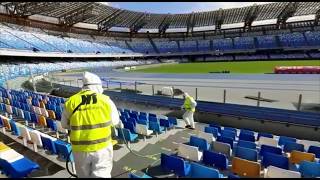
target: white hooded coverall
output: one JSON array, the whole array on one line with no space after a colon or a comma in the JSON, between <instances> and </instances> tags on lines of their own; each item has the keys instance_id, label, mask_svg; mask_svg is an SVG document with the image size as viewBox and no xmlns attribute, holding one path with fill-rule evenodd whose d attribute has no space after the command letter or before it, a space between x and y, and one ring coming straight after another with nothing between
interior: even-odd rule
<instances>
[{"instance_id":1,"label":"white hooded coverall","mask_svg":"<svg viewBox=\"0 0 320 180\"><path fill-rule=\"evenodd\" d=\"M194 112L187 110L185 110L185 113L183 115L183 120L185 121L186 125L190 125L193 128L195 128L194 119L193 117L194 113ZM191 108L195 108L197 104L195 100L192 97L191 99ZM185 98L189 97L189 94L188 93L184 93ZM184 108L183 104L181 108L183 108L184 110Z\"/></svg>"},{"instance_id":2,"label":"white hooded coverall","mask_svg":"<svg viewBox=\"0 0 320 180\"><path fill-rule=\"evenodd\" d=\"M95 177L104 178L111 178L111 172L113 164L113 148L112 144L107 147L98 151L94 152L73 152L75 164L76 173L79 178L97 178ZM85 71L83 78L83 84L95 84L93 85L88 85L83 87L83 90L89 90L93 91L97 93L103 93L102 83L99 77L94 74ZM112 125L115 126L119 124L120 120L118 111L113 101L109 99L109 103L111 108L111 115ZM62 114L62 118L61 121L62 127L66 129L70 129L68 124L68 120L71 115L65 109Z\"/></svg>"}]
</instances>

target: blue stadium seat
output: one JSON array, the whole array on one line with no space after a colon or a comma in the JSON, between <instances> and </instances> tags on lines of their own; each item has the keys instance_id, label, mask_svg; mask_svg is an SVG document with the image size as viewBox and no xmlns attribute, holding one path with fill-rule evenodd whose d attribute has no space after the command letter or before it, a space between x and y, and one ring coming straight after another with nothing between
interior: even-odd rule
<instances>
[{"instance_id":1,"label":"blue stadium seat","mask_svg":"<svg viewBox=\"0 0 320 180\"><path fill-rule=\"evenodd\" d=\"M161 154L161 167L166 170L171 171L172 171L176 174L181 177L184 177L188 175L191 169L191 165L187 162L185 161L181 158L174 156L169 155L162 153Z\"/></svg>"},{"instance_id":2,"label":"blue stadium seat","mask_svg":"<svg viewBox=\"0 0 320 180\"><path fill-rule=\"evenodd\" d=\"M239 140L237 144L237 146L248 148L256 150L256 144L253 142L243 140Z\"/></svg>"},{"instance_id":3,"label":"blue stadium seat","mask_svg":"<svg viewBox=\"0 0 320 180\"><path fill-rule=\"evenodd\" d=\"M218 137L218 132L219 132L218 128L214 127L205 127L204 132L208 133L213 134L213 135L215 138Z\"/></svg>"},{"instance_id":4,"label":"blue stadium seat","mask_svg":"<svg viewBox=\"0 0 320 180\"><path fill-rule=\"evenodd\" d=\"M228 137L220 136L218 136L217 139L217 141L229 144L231 148L232 150L233 148L233 139Z\"/></svg>"},{"instance_id":5,"label":"blue stadium seat","mask_svg":"<svg viewBox=\"0 0 320 180\"><path fill-rule=\"evenodd\" d=\"M222 130L221 132L221 136L227 137L232 139L234 141L236 137L236 132L228 130Z\"/></svg>"},{"instance_id":6,"label":"blue stadium seat","mask_svg":"<svg viewBox=\"0 0 320 180\"><path fill-rule=\"evenodd\" d=\"M168 117L169 122L173 124L173 125L177 125L177 118L175 117Z\"/></svg>"},{"instance_id":7,"label":"blue stadium seat","mask_svg":"<svg viewBox=\"0 0 320 180\"><path fill-rule=\"evenodd\" d=\"M169 122L171 121L164 119L160 119L160 126L162 126L166 128L167 129L173 128L175 126L171 123Z\"/></svg>"},{"instance_id":8,"label":"blue stadium seat","mask_svg":"<svg viewBox=\"0 0 320 180\"><path fill-rule=\"evenodd\" d=\"M134 122L126 122L128 123L124 123L124 128L129 129L131 133L137 134L136 133L136 126L132 123Z\"/></svg>"},{"instance_id":9,"label":"blue stadium seat","mask_svg":"<svg viewBox=\"0 0 320 180\"><path fill-rule=\"evenodd\" d=\"M40 169L39 165L25 157L10 163L2 159L0 159L0 163L1 171L2 172L11 178L24 178L28 176L31 172L35 170Z\"/></svg>"},{"instance_id":10,"label":"blue stadium seat","mask_svg":"<svg viewBox=\"0 0 320 180\"><path fill-rule=\"evenodd\" d=\"M261 145L261 148L259 154L260 156L264 156L266 152L273 153L275 154L282 155L282 149L277 147L265 145Z\"/></svg>"},{"instance_id":11,"label":"blue stadium seat","mask_svg":"<svg viewBox=\"0 0 320 180\"><path fill-rule=\"evenodd\" d=\"M284 169L289 169L289 161L288 157L286 157L282 155L275 154L273 153L265 152L263 157L262 160L262 165L266 168L271 165L272 166L278 167Z\"/></svg>"},{"instance_id":12,"label":"blue stadium seat","mask_svg":"<svg viewBox=\"0 0 320 180\"><path fill-rule=\"evenodd\" d=\"M255 136L253 135L241 132L240 132L239 136L239 140L243 140L253 142L255 142Z\"/></svg>"},{"instance_id":13,"label":"blue stadium seat","mask_svg":"<svg viewBox=\"0 0 320 180\"><path fill-rule=\"evenodd\" d=\"M221 133L221 126L220 126L216 124L212 123L208 125L211 127L213 127L217 128L219 133Z\"/></svg>"},{"instance_id":14,"label":"blue stadium seat","mask_svg":"<svg viewBox=\"0 0 320 180\"><path fill-rule=\"evenodd\" d=\"M251 135L255 136L254 135L254 131L244 129L240 129L240 134L243 133Z\"/></svg>"},{"instance_id":15,"label":"blue stadium seat","mask_svg":"<svg viewBox=\"0 0 320 180\"><path fill-rule=\"evenodd\" d=\"M8 121L10 122L10 124L12 132L13 135L20 136L21 135L20 130L17 126L16 122L13 120Z\"/></svg>"},{"instance_id":16,"label":"blue stadium seat","mask_svg":"<svg viewBox=\"0 0 320 180\"><path fill-rule=\"evenodd\" d=\"M148 121L147 120L147 116L143 114L141 114L138 116L138 120Z\"/></svg>"},{"instance_id":17,"label":"blue stadium seat","mask_svg":"<svg viewBox=\"0 0 320 180\"><path fill-rule=\"evenodd\" d=\"M48 118L46 118L47 123L47 127L51 129L53 131L57 131L57 128L56 121L52 119Z\"/></svg>"},{"instance_id":18,"label":"blue stadium seat","mask_svg":"<svg viewBox=\"0 0 320 180\"><path fill-rule=\"evenodd\" d=\"M316 158L320 158L320 147L311 145L310 147L309 145L308 152L308 153L312 153L315 154Z\"/></svg>"},{"instance_id":19,"label":"blue stadium seat","mask_svg":"<svg viewBox=\"0 0 320 180\"><path fill-rule=\"evenodd\" d=\"M63 158L61 159L67 160L68 156L72 149L71 146L72 145L61 140L57 140L54 142L57 152L57 154L61 157ZM73 156L72 154L70 157L70 161L74 162Z\"/></svg>"},{"instance_id":20,"label":"blue stadium seat","mask_svg":"<svg viewBox=\"0 0 320 180\"><path fill-rule=\"evenodd\" d=\"M204 150L203 153L203 163L207 165L214 166L220 169L225 170L228 168L228 160L226 156L226 155L212 151L206 150Z\"/></svg>"},{"instance_id":21,"label":"blue stadium seat","mask_svg":"<svg viewBox=\"0 0 320 180\"><path fill-rule=\"evenodd\" d=\"M158 122L158 121L157 117L151 116L148 117L149 122Z\"/></svg>"},{"instance_id":22,"label":"blue stadium seat","mask_svg":"<svg viewBox=\"0 0 320 180\"><path fill-rule=\"evenodd\" d=\"M303 144L299 144L294 142L286 141L288 142L285 142L283 149L284 152L290 152L294 150L295 150L299 151L304 152L304 146Z\"/></svg>"},{"instance_id":23,"label":"blue stadium seat","mask_svg":"<svg viewBox=\"0 0 320 180\"><path fill-rule=\"evenodd\" d=\"M224 130L233 131L235 133L237 133L237 129L236 128L228 127L224 127Z\"/></svg>"},{"instance_id":24,"label":"blue stadium seat","mask_svg":"<svg viewBox=\"0 0 320 180\"><path fill-rule=\"evenodd\" d=\"M210 145L205 139L194 136L190 136L190 138L189 145L193 146L198 147L200 151L209 150L210 146Z\"/></svg>"},{"instance_id":25,"label":"blue stadium seat","mask_svg":"<svg viewBox=\"0 0 320 180\"><path fill-rule=\"evenodd\" d=\"M118 138L123 139L125 138L126 141L130 141L131 142L136 141L134 140L138 138L138 134L131 133L130 130L129 130L125 128L117 128L118 132ZM123 134L122 132L123 130Z\"/></svg>"},{"instance_id":26,"label":"blue stadium seat","mask_svg":"<svg viewBox=\"0 0 320 180\"><path fill-rule=\"evenodd\" d=\"M257 138L258 141L260 137L264 137L273 138L273 135L268 133L259 132Z\"/></svg>"},{"instance_id":27,"label":"blue stadium seat","mask_svg":"<svg viewBox=\"0 0 320 180\"><path fill-rule=\"evenodd\" d=\"M55 147L54 142L51 138L47 137L41 136L41 139L43 146L44 149L47 150L53 154L57 154L56 148Z\"/></svg>"},{"instance_id":28,"label":"blue stadium seat","mask_svg":"<svg viewBox=\"0 0 320 180\"><path fill-rule=\"evenodd\" d=\"M191 165L191 169L189 174L188 175L189 178L222 178L223 176L223 175L219 173L219 171L213 168L210 168L199 164L194 162L192 162Z\"/></svg>"},{"instance_id":29,"label":"blue stadium seat","mask_svg":"<svg viewBox=\"0 0 320 180\"><path fill-rule=\"evenodd\" d=\"M285 144L285 142L289 142L287 141L292 142L296 142L296 139L291 137L281 136L279 138L278 144L281 146Z\"/></svg>"},{"instance_id":30,"label":"blue stadium seat","mask_svg":"<svg viewBox=\"0 0 320 180\"><path fill-rule=\"evenodd\" d=\"M318 162L303 161L299 164L299 168L298 169L302 176L303 177L313 178L320 177L320 163Z\"/></svg>"},{"instance_id":31,"label":"blue stadium seat","mask_svg":"<svg viewBox=\"0 0 320 180\"><path fill-rule=\"evenodd\" d=\"M255 150L251 149L238 146L235 149L235 157L237 157L251 161L253 161L257 162L258 158L258 154L257 150Z\"/></svg>"},{"instance_id":32,"label":"blue stadium seat","mask_svg":"<svg viewBox=\"0 0 320 180\"><path fill-rule=\"evenodd\" d=\"M149 130L152 130L160 134L163 133L164 129L164 127L161 127L158 122L149 121Z\"/></svg>"}]
</instances>

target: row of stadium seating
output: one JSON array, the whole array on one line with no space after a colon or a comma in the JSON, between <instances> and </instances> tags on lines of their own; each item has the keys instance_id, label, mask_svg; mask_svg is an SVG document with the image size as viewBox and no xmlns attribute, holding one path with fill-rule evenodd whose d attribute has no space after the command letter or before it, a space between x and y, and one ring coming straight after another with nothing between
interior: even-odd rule
<instances>
[{"instance_id":1,"label":"row of stadium seating","mask_svg":"<svg viewBox=\"0 0 320 180\"><path fill-rule=\"evenodd\" d=\"M8 64L1 64L2 68L0 71L2 72L0 78L0 86L2 86L5 81L19 77L30 76L31 71L33 75L40 74L41 74L49 72L73 69L82 68L88 68L109 67L113 67L132 66L136 66L136 65L148 63L150 61L103 61L105 62L99 61L90 61L88 62L62 62L50 63L46 62L40 63L30 63Z\"/></svg>"},{"instance_id":2,"label":"row of stadium seating","mask_svg":"<svg viewBox=\"0 0 320 180\"><path fill-rule=\"evenodd\" d=\"M196 141L203 138L208 142L216 142L218 149L214 148L213 150L219 151L227 157L232 157L232 149L234 149L234 143L238 142L237 144L242 142L242 146L251 147L250 142L255 142L266 148L267 150L272 146L278 147L279 146L284 145L282 150L286 152L298 148L301 152L306 151L315 153L317 158L319 156L317 147L312 147L315 146L320 146L320 145L315 142L280 136L278 140L270 140L273 135L269 135L265 133L258 133L246 130L239 130L229 127L222 127L216 124L212 124L205 128L203 133L198 133L198 137L193 137ZM9 92L2 88L1 92L3 102L8 103L1 110L10 114L15 115L15 117L24 119L25 121L29 120L28 116L24 116L25 113L21 113L22 109L14 106L18 104L28 104L32 113L38 114L38 117L36 121L39 125L40 129L47 127L54 131L58 129L50 125L49 121L44 122L42 116L50 116L50 113L47 113L43 110L52 111L48 108L50 104L60 105L65 101L61 98L57 98L50 96L46 96L30 92L22 92L12 90ZM169 129L173 127L177 124L177 120L174 118L163 119L163 115L162 117L155 114L125 109L119 109L121 120L124 125L123 132L127 141L134 142L137 137L137 133L148 136L150 133L150 129L157 133L162 133L164 129ZM40 141L43 148L48 150L54 154L58 154L58 147L61 143L61 157L65 156L70 151L69 144L53 137L47 137L47 135L40 135L40 139L34 141L40 146ZM5 123L7 119L3 116L2 123L6 130L11 130L16 135L31 140L31 136L32 132L37 131L42 132L31 127L25 128L20 128L20 123L13 121ZM180 156L184 153L191 153L180 147ZM122 132L118 127L118 138L122 139ZM286 145L285 141L291 141L292 144ZM53 116L53 122L59 123L59 119L54 120ZM54 113L58 114L59 112L56 107ZM235 156L247 157L247 155L240 155ZM210 160L206 158L202 161ZM32 99L25 98L30 96ZM188 157L193 157L195 156L188 155ZM203 149L204 146L198 146ZM9 102L12 106L8 106ZM303 144L303 149L302 146L299 144ZM268 139L265 138L267 135ZM48 120L49 118L44 118Z\"/></svg>"},{"instance_id":3,"label":"row of stadium seating","mask_svg":"<svg viewBox=\"0 0 320 180\"><path fill-rule=\"evenodd\" d=\"M123 53L121 52L132 53L136 52L139 53L155 53L156 51L149 40L115 41L97 42L91 41L93 42L67 37L59 37L50 35L26 32L9 29L4 26L0 26L0 48L34 50L34 48L46 52L63 52L86 53ZM319 42L320 32L316 31L312 32L309 31L304 33L298 32L281 34L277 36L275 35L268 35L252 37L237 37L233 39L229 38L225 39L195 40L178 41L166 40L168 41L154 39L154 44L160 53L175 52L190 52L214 50L224 51L233 50L241 50L278 48L282 47L297 48L308 46L320 46Z\"/></svg>"}]
</instances>

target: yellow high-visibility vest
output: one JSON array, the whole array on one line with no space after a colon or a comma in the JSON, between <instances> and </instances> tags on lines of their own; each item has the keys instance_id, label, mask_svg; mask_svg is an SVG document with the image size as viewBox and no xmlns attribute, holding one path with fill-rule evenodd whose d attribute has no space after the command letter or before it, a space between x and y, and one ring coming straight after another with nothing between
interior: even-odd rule
<instances>
[{"instance_id":1,"label":"yellow high-visibility vest","mask_svg":"<svg viewBox=\"0 0 320 180\"><path fill-rule=\"evenodd\" d=\"M191 102L193 99L193 97L189 96L187 96L184 102L184 108L189 111L195 112L195 108L192 108L191 106Z\"/></svg>"},{"instance_id":2,"label":"yellow high-visibility vest","mask_svg":"<svg viewBox=\"0 0 320 180\"><path fill-rule=\"evenodd\" d=\"M84 90L72 96L66 101L65 106L66 110L71 114L72 114L68 121L68 123L71 129L70 139L72 146L72 150L75 152L92 152L97 151L106 147L112 144L111 131L111 127L112 123L111 118L111 108L108 103L109 97L105 95L95 93L89 90Z\"/></svg>"}]
</instances>

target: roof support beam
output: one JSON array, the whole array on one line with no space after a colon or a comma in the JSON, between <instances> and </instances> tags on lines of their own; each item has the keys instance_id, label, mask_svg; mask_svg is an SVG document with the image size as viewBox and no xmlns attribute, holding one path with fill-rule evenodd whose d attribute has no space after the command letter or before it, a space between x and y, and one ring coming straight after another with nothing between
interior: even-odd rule
<instances>
[{"instance_id":1,"label":"roof support beam","mask_svg":"<svg viewBox=\"0 0 320 180\"><path fill-rule=\"evenodd\" d=\"M280 14L277 19L277 24L278 28L282 28L285 27L286 23L286 21L290 16L291 18L296 11L298 6L298 3L300 2L290 2L284 9Z\"/></svg>"},{"instance_id":2,"label":"roof support beam","mask_svg":"<svg viewBox=\"0 0 320 180\"><path fill-rule=\"evenodd\" d=\"M150 19L150 14L147 14L146 13L142 14L132 25L131 24L130 31L134 33L138 32L138 30L140 30L143 26L147 24L147 23Z\"/></svg>"},{"instance_id":3,"label":"roof support beam","mask_svg":"<svg viewBox=\"0 0 320 180\"><path fill-rule=\"evenodd\" d=\"M245 24L244 28L247 29L251 30L249 29L251 29L251 25L252 23L256 18L259 12L259 10L257 4L253 4L255 5L251 6L250 10L249 10L247 15L246 16L245 20Z\"/></svg>"},{"instance_id":4,"label":"roof support beam","mask_svg":"<svg viewBox=\"0 0 320 180\"><path fill-rule=\"evenodd\" d=\"M93 4L95 3L88 3L84 5L72 11L71 11L59 18L59 23L63 25L67 25L70 26L74 24L82 21L88 18L91 14L93 8Z\"/></svg>"},{"instance_id":5,"label":"roof support beam","mask_svg":"<svg viewBox=\"0 0 320 180\"><path fill-rule=\"evenodd\" d=\"M116 18L123 12L125 11L123 10L119 9L112 14L101 21L97 24L98 26L98 30L101 31L108 31L108 29L110 29L114 24Z\"/></svg>"},{"instance_id":6,"label":"roof support beam","mask_svg":"<svg viewBox=\"0 0 320 180\"><path fill-rule=\"evenodd\" d=\"M173 15L168 14L164 19L158 28L159 30L159 34L161 34L165 33L165 32L168 28L170 24L171 20L171 16Z\"/></svg>"},{"instance_id":7,"label":"roof support beam","mask_svg":"<svg viewBox=\"0 0 320 180\"><path fill-rule=\"evenodd\" d=\"M220 30L221 28L222 23L223 25L224 17L224 11L221 7L218 12L217 19L215 23L215 26L216 30Z\"/></svg>"}]
</instances>

